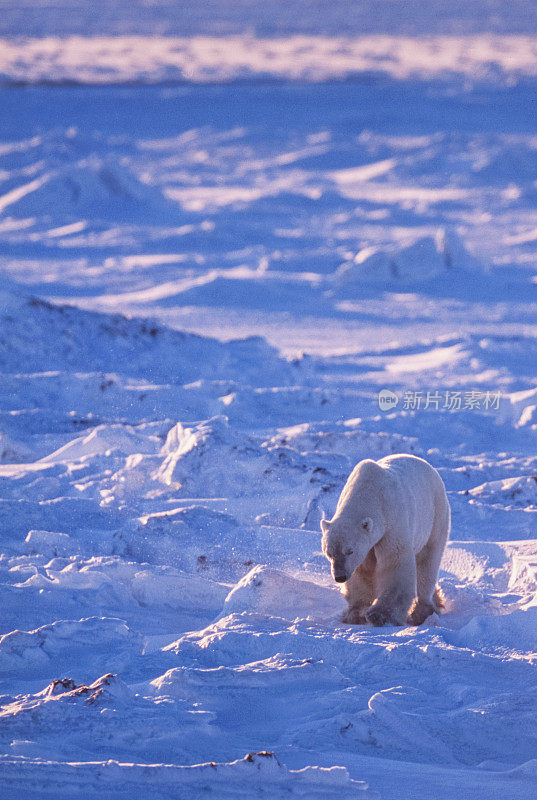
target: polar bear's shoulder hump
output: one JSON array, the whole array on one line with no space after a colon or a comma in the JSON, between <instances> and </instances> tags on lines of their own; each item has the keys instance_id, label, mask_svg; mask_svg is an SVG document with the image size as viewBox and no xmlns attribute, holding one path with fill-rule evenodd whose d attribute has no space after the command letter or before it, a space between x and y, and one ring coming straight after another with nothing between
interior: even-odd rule
<instances>
[{"instance_id":1,"label":"polar bear's shoulder hump","mask_svg":"<svg viewBox=\"0 0 537 800\"><path fill-rule=\"evenodd\" d=\"M375 461L371 459L364 459L357 464L353 471L355 480L365 481L369 482L370 481L382 479L386 471Z\"/></svg>"}]
</instances>

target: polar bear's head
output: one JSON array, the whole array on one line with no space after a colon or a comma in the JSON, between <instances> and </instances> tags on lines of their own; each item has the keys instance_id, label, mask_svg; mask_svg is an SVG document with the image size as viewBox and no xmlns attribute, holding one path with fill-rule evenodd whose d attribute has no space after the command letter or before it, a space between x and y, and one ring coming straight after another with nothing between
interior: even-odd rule
<instances>
[{"instance_id":1,"label":"polar bear's head","mask_svg":"<svg viewBox=\"0 0 537 800\"><path fill-rule=\"evenodd\" d=\"M331 563L332 576L336 582L341 583L348 581L355 569L363 563L368 553L380 539L383 533L378 531L378 524L370 517L363 517L351 526L338 518L331 520L321 520L321 528L323 533L322 542L322 549L324 554Z\"/></svg>"}]
</instances>

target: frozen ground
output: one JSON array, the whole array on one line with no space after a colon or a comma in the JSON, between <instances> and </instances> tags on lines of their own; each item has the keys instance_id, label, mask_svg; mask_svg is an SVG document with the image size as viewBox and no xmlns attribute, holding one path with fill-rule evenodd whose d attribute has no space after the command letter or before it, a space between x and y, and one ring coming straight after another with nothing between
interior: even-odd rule
<instances>
[{"instance_id":1,"label":"frozen ground","mask_svg":"<svg viewBox=\"0 0 537 800\"><path fill-rule=\"evenodd\" d=\"M0 114L0 780L2 798L255 797L518 800L537 797L537 383L537 139L534 122L536 17L532 3L478 3L412 3L424 13L398 17L395 0L379 0L376 17L361 3L355 19L342 26L342 1L321 22L314 3L285 26L283 17L248 4L205 6L182 25L181 4L107 4L100 16L80 2L68 14L58 1L44 14L37 3L3 3ZM448 611L420 628L376 629L339 623L343 603L320 551L319 520L333 511L340 489L358 459L408 451L428 458L444 476L453 512L453 532L440 572ZM381 412L376 398L383 387L399 395L394 411ZM187 54L191 75L177 70L177 52ZM104 86L33 85L75 80ZM472 36L469 50L445 36ZM96 70L105 47L111 58L105 70ZM165 79L194 85L148 85ZM139 42L143 33L166 37Z\"/></svg>"}]
</instances>

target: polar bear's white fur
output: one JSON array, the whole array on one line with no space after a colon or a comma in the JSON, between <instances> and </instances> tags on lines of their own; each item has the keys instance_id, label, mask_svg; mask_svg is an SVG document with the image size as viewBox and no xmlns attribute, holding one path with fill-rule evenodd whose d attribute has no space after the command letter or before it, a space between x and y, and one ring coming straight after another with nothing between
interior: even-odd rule
<instances>
[{"instance_id":1,"label":"polar bear's white fur","mask_svg":"<svg viewBox=\"0 0 537 800\"><path fill-rule=\"evenodd\" d=\"M419 624L442 606L442 595L436 584L440 563L450 528L450 508L443 482L437 471L426 461L418 457L400 454L388 456L377 461L366 459L357 464L343 487L333 519L320 522L323 533L323 551L331 563L333 576L336 581L345 584L344 591L349 605L342 621L353 624L394 625Z\"/></svg>"}]
</instances>

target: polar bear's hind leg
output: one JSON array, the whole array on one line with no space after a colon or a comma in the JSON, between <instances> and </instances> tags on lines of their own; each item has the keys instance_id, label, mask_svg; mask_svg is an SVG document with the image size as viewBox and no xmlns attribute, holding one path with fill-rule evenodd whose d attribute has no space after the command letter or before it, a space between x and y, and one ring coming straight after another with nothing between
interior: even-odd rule
<instances>
[{"instance_id":1,"label":"polar bear's hind leg","mask_svg":"<svg viewBox=\"0 0 537 800\"><path fill-rule=\"evenodd\" d=\"M433 602L438 613L445 608L445 596L439 584L437 584L435 590L433 597Z\"/></svg>"},{"instance_id":2,"label":"polar bear's hind leg","mask_svg":"<svg viewBox=\"0 0 537 800\"><path fill-rule=\"evenodd\" d=\"M432 614L437 612L444 607L444 599L442 591L437 584L438 572L448 536L450 527L450 508L444 491L437 500L433 525L429 539L424 548L416 556L417 576L417 598L409 615L409 622L414 625L420 625Z\"/></svg>"}]
</instances>

